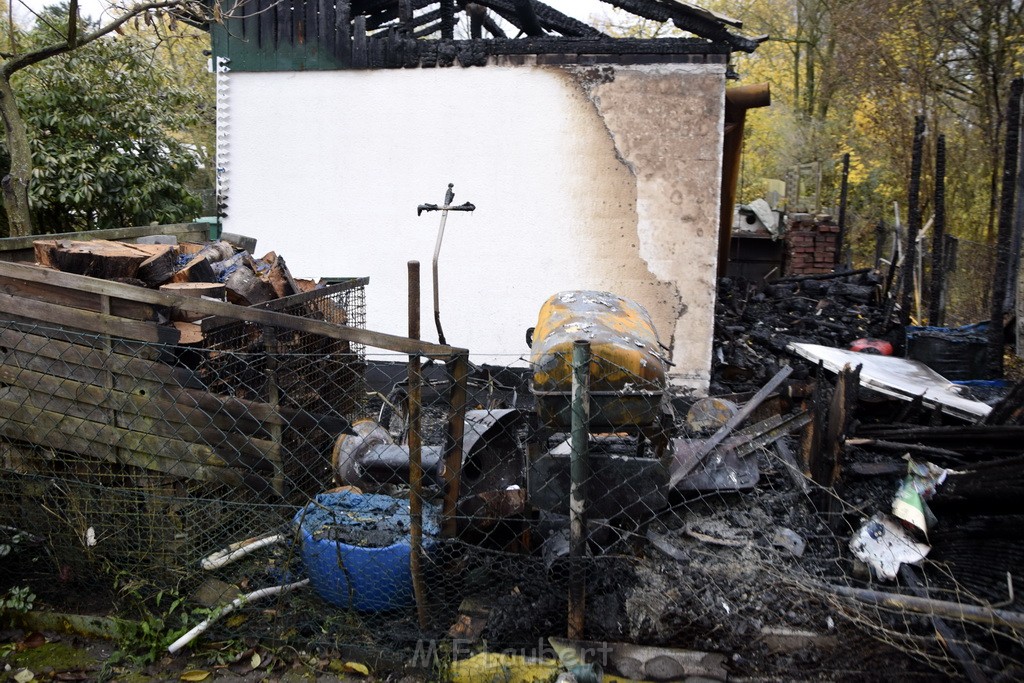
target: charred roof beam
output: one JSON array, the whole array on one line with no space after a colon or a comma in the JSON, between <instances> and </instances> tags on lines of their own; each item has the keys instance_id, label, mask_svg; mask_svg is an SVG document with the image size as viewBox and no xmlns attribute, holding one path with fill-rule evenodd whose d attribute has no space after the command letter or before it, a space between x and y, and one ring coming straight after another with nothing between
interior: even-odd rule
<instances>
[{"instance_id":1,"label":"charred roof beam","mask_svg":"<svg viewBox=\"0 0 1024 683\"><path fill-rule=\"evenodd\" d=\"M546 34L538 19L533 7L532 0L512 0L517 14L520 20L520 25L523 31L528 35L532 37L538 37Z\"/></svg>"},{"instance_id":2,"label":"charred roof beam","mask_svg":"<svg viewBox=\"0 0 1024 683\"><path fill-rule=\"evenodd\" d=\"M480 28L486 29L494 38L507 38L505 32L489 14L486 7L476 2L470 2L465 5L464 9L471 19L471 32L474 39L481 38L480 34Z\"/></svg>"},{"instance_id":3,"label":"charred roof beam","mask_svg":"<svg viewBox=\"0 0 1024 683\"><path fill-rule=\"evenodd\" d=\"M709 13L685 4L673 3L669 6L653 0L605 0L610 4L631 13L651 20L664 22L670 21L679 29L709 40L726 44L734 49L745 52L753 52L768 36L751 39L729 32L724 26L722 19L718 19Z\"/></svg>"},{"instance_id":4,"label":"charred roof beam","mask_svg":"<svg viewBox=\"0 0 1024 683\"><path fill-rule=\"evenodd\" d=\"M580 21L568 16L541 2L533 0L531 4L537 19L542 27L568 37L607 37L598 30ZM501 17L521 30L528 33L522 23L513 0L476 0L477 4L482 5L492 10Z\"/></svg>"}]
</instances>

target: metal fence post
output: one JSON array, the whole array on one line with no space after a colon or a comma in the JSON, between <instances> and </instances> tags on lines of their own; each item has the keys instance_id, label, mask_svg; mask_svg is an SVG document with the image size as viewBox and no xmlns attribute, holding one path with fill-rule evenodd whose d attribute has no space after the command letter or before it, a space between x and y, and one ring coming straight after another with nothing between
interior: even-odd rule
<instances>
[{"instance_id":1,"label":"metal fence post","mask_svg":"<svg viewBox=\"0 0 1024 683\"><path fill-rule=\"evenodd\" d=\"M586 526L586 509L587 505L586 484L590 474L589 468L590 378L591 347L588 341L578 340L574 342L572 364L571 449L570 526L570 550L571 566L568 605L568 638L577 640L582 638L584 629L585 597L585 581L586 575L583 559L586 554L587 539Z\"/></svg>"}]
</instances>

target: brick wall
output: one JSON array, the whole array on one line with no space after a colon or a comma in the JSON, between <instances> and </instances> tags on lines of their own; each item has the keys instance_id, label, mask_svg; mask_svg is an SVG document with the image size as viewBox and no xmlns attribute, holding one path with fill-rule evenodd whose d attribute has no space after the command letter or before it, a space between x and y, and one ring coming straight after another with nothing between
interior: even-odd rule
<instances>
[{"instance_id":1,"label":"brick wall","mask_svg":"<svg viewBox=\"0 0 1024 683\"><path fill-rule=\"evenodd\" d=\"M786 247L785 275L805 275L831 272L835 265L835 255L839 229L829 216L816 218L807 214L793 214L790 219L785 236Z\"/></svg>"}]
</instances>

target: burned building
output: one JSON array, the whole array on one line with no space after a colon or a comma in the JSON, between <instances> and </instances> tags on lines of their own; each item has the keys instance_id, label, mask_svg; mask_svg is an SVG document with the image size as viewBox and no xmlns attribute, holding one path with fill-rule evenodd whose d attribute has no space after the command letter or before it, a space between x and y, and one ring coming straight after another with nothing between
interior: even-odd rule
<instances>
[{"instance_id":1,"label":"burned building","mask_svg":"<svg viewBox=\"0 0 1024 683\"><path fill-rule=\"evenodd\" d=\"M550 293L566 289L609 290L631 297L647 308L673 356L672 382L706 392L709 383L725 126L725 92L731 52L755 50L759 42L736 33L740 22L671 0L617 0L613 5L649 19L670 22L693 37L646 39L614 38L538 2L308 1L249 0L234 4L211 29L218 81L219 188L226 229L271 239L290 255L296 272L369 274L369 326L399 333L405 326L405 261L430 259L437 229L436 219L416 216L419 203L440 201L447 183L455 183L456 202L471 200L477 211L449 220L441 262L440 295L447 336L487 360L509 361L526 352L522 335Z\"/></svg>"}]
</instances>

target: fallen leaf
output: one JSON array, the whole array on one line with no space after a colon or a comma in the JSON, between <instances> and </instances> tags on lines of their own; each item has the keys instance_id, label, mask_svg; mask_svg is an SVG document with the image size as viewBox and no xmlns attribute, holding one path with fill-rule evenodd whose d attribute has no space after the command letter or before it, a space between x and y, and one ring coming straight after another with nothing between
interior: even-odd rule
<instances>
[{"instance_id":1,"label":"fallen leaf","mask_svg":"<svg viewBox=\"0 0 1024 683\"><path fill-rule=\"evenodd\" d=\"M26 649L30 649L37 648L47 643L46 637L42 633L36 632L31 632L24 637L22 643Z\"/></svg>"},{"instance_id":2,"label":"fallen leaf","mask_svg":"<svg viewBox=\"0 0 1024 683\"><path fill-rule=\"evenodd\" d=\"M252 669L258 668L262 662L262 659L259 653L253 653L250 661L250 665Z\"/></svg>"},{"instance_id":3,"label":"fallen leaf","mask_svg":"<svg viewBox=\"0 0 1024 683\"><path fill-rule=\"evenodd\" d=\"M72 682L85 681L90 680L90 676L88 673L81 671L77 671L73 672L69 671L70 672L60 672L54 675L54 679L58 681L70 683Z\"/></svg>"},{"instance_id":4,"label":"fallen leaf","mask_svg":"<svg viewBox=\"0 0 1024 683\"><path fill-rule=\"evenodd\" d=\"M195 682L203 681L210 676L210 672L203 670L192 670L185 672L180 676L180 680L184 681Z\"/></svg>"},{"instance_id":5,"label":"fallen leaf","mask_svg":"<svg viewBox=\"0 0 1024 683\"><path fill-rule=\"evenodd\" d=\"M369 676L369 670L367 666L361 663L355 662L345 662L344 667L344 671L350 673L358 673L364 676Z\"/></svg>"},{"instance_id":6,"label":"fallen leaf","mask_svg":"<svg viewBox=\"0 0 1024 683\"><path fill-rule=\"evenodd\" d=\"M54 674L54 680L66 682L86 681L91 680L92 676L87 671L67 671Z\"/></svg>"},{"instance_id":7,"label":"fallen leaf","mask_svg":"<svg viewBox=\"0 0 1024 683\"><path fill-rule=\"evenodd\" d=\"M14 681L18 683L28 683L35 679L34 673L28 669L22 669L16 673L13 677Z\"/></svg>"},{"instance_id":8,"label":"fallen leaf","mask_svg":"<svg viewBox=\"0 0 1024 683\"><path fill-rule=\"evenodd\" d=\"M247 618L245 614L237 614L228 618L225 622L226 625L231 628L236 628L242 624L246 622Z\"/></svg>"}]
</instances>

